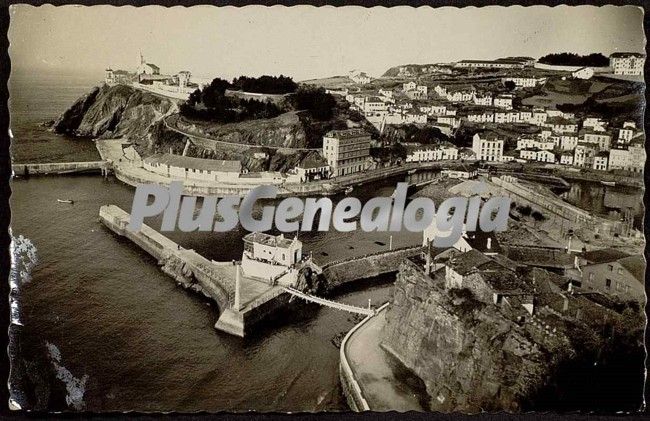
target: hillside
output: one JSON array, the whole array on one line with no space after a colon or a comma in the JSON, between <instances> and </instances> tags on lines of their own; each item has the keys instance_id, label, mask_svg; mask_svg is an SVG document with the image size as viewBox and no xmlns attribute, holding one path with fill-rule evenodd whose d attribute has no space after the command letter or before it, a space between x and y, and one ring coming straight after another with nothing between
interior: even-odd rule
<instances>
[{"instance_id":1,"label":"hillside","mask_svg":"<svg viewBox=\"0 0 650 421\"><path fill-rule=\"evenodd\" d=\"M82 137L96 137L107 138L128 137L135 140L147 137L152 126L164 116L177 112L178 108L175 101L135 89L129 86L119 85L113 86L103 85L94 88L87 94L80 98L53 123L53 130L58 133Z\"/></svg>"},{"instance_id":2,"label":"hillside","mask_svg":"<svg viewBox=\"0 0 650 421\"><path fill-rule=\"evenodd\" d=\"M104 85L95 88L80 98L54 122L53 128L54 132L81 137L104 138L127 138L133 142L141 155L146 156L158 152L167 152L171 149L174 153L181 154L187 145L186 153L191 156L213 159L236 159L241 161L244 167L252 171L273 170L284 171L298 164L312 154L305 150L322 148L322 136L330 130L351 127L363 127L376 136L376 129L357 113L350 111L346 102L341 97L335 100L331 118L320 120L305 110L290 110L272 118L259 118L230 123L222 123L189 118L179 115L176 101L122 85L110 86Z\"/></svg>"}]
</instances>

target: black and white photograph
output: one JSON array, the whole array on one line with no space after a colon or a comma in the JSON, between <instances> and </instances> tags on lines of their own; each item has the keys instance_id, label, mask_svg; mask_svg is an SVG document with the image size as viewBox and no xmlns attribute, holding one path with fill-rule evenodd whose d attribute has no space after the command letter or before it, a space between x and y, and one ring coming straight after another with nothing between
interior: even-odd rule
<instances>
[{"instance_id":1,"label":"black and white photograph","mask_svg":"<svg viewBox=\"0 0 650 421\"><path fill-rule=\"evenodd\" d=\"M636 5L530 5L471 7L262 6L147 6L13 4L9 7L9 101L11 243L8 408L16 413L194 412L325 413L333 412L546 413L633 414L644 409L646 303L644 209L646 45L643 8Z\"/></svg>"}]
</instances>

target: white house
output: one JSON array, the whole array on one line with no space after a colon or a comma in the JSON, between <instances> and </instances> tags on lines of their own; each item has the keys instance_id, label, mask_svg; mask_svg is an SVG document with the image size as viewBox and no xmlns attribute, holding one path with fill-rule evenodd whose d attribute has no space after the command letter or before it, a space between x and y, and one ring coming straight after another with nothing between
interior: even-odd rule
<instances>
[{"instance_id":1,"label":"white house","mask_svg":"<svg viewBox=\"0 0 650 421\"><path fill-rule=\"evenodd\" d=\"M487 133L476 133L473 138L472 148L477 160L492 161L502 161L504 143L504 139L498 137L495 133L489 132Z\"/></svg>"},{"instance_id":2,"label":"white house","mask_svg":"<svg viewBox=\"0 0 650 421\"><path fill-rule=\"evenodd\" d=\"M491 93L487 92L485 93L475 93L473 97L473 100L474 104L484 106L491 106L493 101L493 99Z\"/></svg>"},{"instance_id":3,"label":"white house","mask_svg":"<svg viewBox=\"0 0 650 421\"><path fill-rule=\"evenodd\" d=\"M643 75L645 57L644 54L627 52L618 52L610 55L610 66L613 70L614 74L621 75Z\"/></svg>"},{"instance_id":4,"label":"white house","mask_svg":"<svg viewBox=\"0 0 650 421\"><path fill-rule=\"evenodd\" d=\"M241 267L245 276L262 279L267 281L275 278L294 266L302 260L302 243L296 238L285 238L283 234L276 236L259 232L252 232L243 237L244 248Z\"/></svg>"},{"instance_id":5,"label":"white house","mask_svg":"<svg viewBox=\"0 0 650 421\"><path fill-rule=\"evenodd\" d=\"M454 160L458 159L458 148L447 146L430 146L428 147L415 148L406 156L406 162L426 162L446 160Z\"/></svg>"},{"instance_id":6,"label":"white house","mask_svg":"<svg viewBox=\"0 0 650 421\"><path fill-rule=\"evenodd\" d=\"M509 110L513 108L513 95L509 94L500 94L495 97L493 101L493 105L496 107L505 109Z\"/></svg>"},{"instance_id":7,"label":"white house","mask_svg":"<svg viewBox=\"0 0 650 421\"><path fill-rule=\"evenodd\" d=\"M600 151L602 152L599 152L594 156L592 168L596 170L601 170L606 171L608 168L608 161L609 153L605 151Z\"/></svg>"},{"instance_id":8,"label":"white house","mask_svg":"<svg viewBox=\"0 0 650 421\"><path fill-rule=\"evenodd\" d=\"M628 149L620 149L616 148L610 150L609 160L608 165L610 170L626 170L631 167L632 158L630 153Z\"/></svg>"},{"instance_id":9,"label":"white house","mask_svg":"<svg viewBox=\"0 0 650 421\"><path fill-rule=\"evenodd\" d=\"M611 135L606 132L582 131L583 141L594 144L598 146L600 150L609 150L611 145Z\"/></svg>"},{"instance_id":10,"label":"white house","mask_svg":"<svg viewBox=\"0 0 650 421\"><path fill-rule=\"evenodd\" d=\"M572 73L572 77L576 79L581 79L586 80L590 79L594 76L594 72L593 68L589 67L583 67L573 72Z\"/></svg>"},{"instance_id":11,"label":"white house","mask_svg":"<svg viewBox=\"0 0 650 421\"><path fill-rule=\"evenodd\" d=\"M143 159L143 166L145 170L175 179L184 179L202 181L232 181L237 179L242 171L242 167L240 161L217 160L196 158L170 154L155 154Z\"/></svg>"},{"instance_id":12,"label":"white house","mask_svg":"<svg viewBox=\"0 0 650 421\"><path fill-rule=\"evenodd\" d=\"M404 85L403 86L403 91L407 92L405 91L415 90L417 86L417 83L413 81L402 84Z\"/></svg>"},{"instance_id":13,"label":"white house","mask_svg":"<svg viewBox=\"0 0 650 421\"><path fill-rule=\"evenodd\" d=\"M569 151L563 151L560 155L560 164L565 165L573 165L574 157L574 156L573 152Z\"/></svg>"}]
</instances>

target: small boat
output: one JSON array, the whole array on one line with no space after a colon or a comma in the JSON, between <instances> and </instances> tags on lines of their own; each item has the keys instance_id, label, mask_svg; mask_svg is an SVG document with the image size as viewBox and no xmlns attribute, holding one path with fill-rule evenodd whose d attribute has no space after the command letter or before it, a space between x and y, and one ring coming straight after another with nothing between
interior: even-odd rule
<instances>
[{"instance_id":1,"label":"small boat","mask_svg":"<svg viewBox=\"0 0 650 421\"><path fill-rule=\"evenodd\" d=\"M601 181L602 184L606 186L615 186L615 182L613 181Z\"/></svg>"},{"instance_id":2,"label":"small boat","mask_svg":"<svg viewBox=\"0 0 650 421\"><path fill-rule=\"evenodd\" d=\"M344 192L345 192L346 195L352 192L353 191L353 187L351 186L350 186L346 188Z\"/></svg>"},{"instance_id":3,"label":"small boat","mask_svg":"<svg viewBox=\"0 0 650 421\"><path fill-rule=\"evenodd\" d=\"M57 202L61 203L65 203L72 204L74 203L74 201L70 199L57 199Z\"/></svg>"}]
</instances>

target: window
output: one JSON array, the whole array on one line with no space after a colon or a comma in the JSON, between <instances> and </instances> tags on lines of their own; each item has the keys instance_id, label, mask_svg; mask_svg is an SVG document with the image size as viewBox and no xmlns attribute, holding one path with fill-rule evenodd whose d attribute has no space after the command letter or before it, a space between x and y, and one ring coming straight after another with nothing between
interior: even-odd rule
<instances>
[{"instance_id":1,"label":"window","mask_svg":"<svg viewBox=\"0 0 650 421\"><path fill-rule=\"evenodd\" d=\"M609 290L611 287L611 283L612 283L611 279L606 279L605 286L605 288Z\"/></svg>"},{"instance_id":2,"label":"window","mask_svg":"<svg viewBox=\"0 0 650 421\"><path fill-rule=\"evenodd\" d=\"M609 271L613 271L614 270L614 266L612 265L608 265L608 267Z\"/></svg>"}]
</instances>

